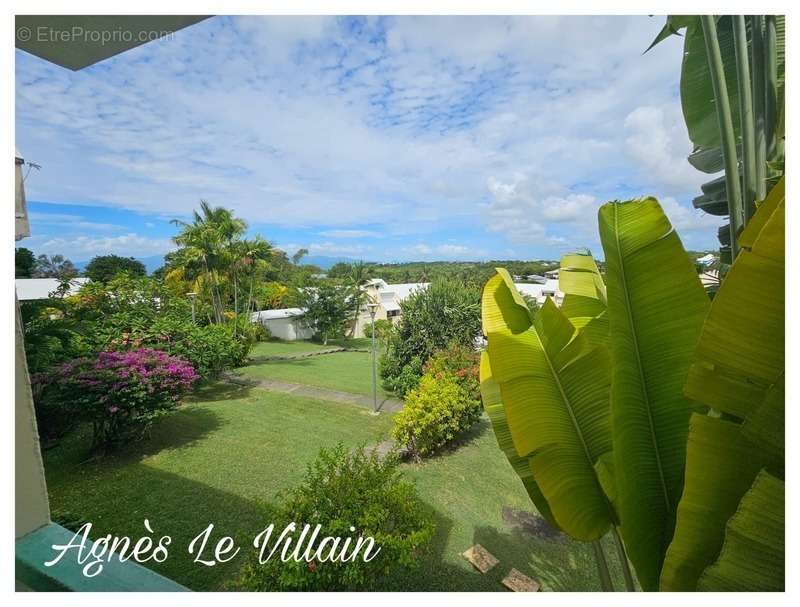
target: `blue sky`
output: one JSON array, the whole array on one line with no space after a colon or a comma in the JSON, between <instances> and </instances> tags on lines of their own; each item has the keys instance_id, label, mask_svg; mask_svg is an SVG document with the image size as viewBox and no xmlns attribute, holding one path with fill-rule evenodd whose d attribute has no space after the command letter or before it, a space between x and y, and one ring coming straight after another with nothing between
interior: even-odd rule
<instances>
[{"instance_id":1,"label":"blue sky","mask_svg":"<svg viewBox=\"0 0 800 607\"><path fill-rule=\"evenodd\" d=\"M39 253L62 253L78 262L106 252L145 258L171 249L172 218L186 218L201 198L233 209L258 233L290 253L303 246L313 254L389 261L443 259L554 258L573 248L587 246L599 253L595 211L605 200L656 194L689 248L714 248L719 220L692 210L691 200L706 177L693 170L684 159L691 149L680 114L678 91L682 42L674 37L645 55L641 54L664 23L661 17L389 17L379 18L287 17L217 17L74 74L16 50L16 145L26 158L43 166L26 179L33 236L19 243Z\"/></svg>"}]
</instances>

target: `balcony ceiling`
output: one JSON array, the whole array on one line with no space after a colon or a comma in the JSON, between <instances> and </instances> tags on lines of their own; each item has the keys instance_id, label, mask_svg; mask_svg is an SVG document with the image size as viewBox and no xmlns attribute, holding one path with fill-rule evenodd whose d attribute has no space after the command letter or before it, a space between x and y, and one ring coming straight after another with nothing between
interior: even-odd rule
<instances>
[{"instance_id":1,"label":"balcony ceiling","mask_svg":"<svg viewBox=\"0 0 800 607\"><path fill-rule=\"evenodd\" d=\"M16 15L15 40L17 48L63 67L76 71L151 41L153 31L163 35L179 30L203 20L209 16L131 15L97 16L63 15L53 16L31 15ZM112 39L104 41L100 39L101 31L112 35Z\"/></svg>"}]
</instances>

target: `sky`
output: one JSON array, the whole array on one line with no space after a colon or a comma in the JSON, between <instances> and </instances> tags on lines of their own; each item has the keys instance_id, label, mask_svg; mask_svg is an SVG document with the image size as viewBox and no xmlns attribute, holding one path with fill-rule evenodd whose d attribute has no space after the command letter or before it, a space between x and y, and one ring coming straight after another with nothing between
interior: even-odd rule
<instances>
[{"instance_id":1,"label":"sky","mask_svg":"<svg viewBox=\"0 0 800 607\"><path fill-rule=\"evenodd\" d=\"M302 246L315 255L382 261L433 260L551 259L582 246L602 257L597 230L597 208L607 200L656 195L688 249L716 248L719 219L692 209L690 202L708 176L695 171L685 159L691 148L680 111L679 84L682 43L676 36L643 53L663 24L663 17L216 17L75 73L16 50L16 144L26 160L42 165L25 179L33 236L18 243L39 253L62 253L76 262L107 253L139 257L160 255L174 248L172 219L187 219L201 199L232 209L257 233L291 254Z\"/></svg>"}]
</instances>

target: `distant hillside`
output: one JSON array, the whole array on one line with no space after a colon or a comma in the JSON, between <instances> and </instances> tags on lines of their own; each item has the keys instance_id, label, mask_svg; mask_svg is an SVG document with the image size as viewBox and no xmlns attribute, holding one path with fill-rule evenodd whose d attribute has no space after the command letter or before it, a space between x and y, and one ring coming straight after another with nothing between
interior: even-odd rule
<instances>
[{"instance_id":1,"label":"distant hillside","mask_svg":"<svg viewBox=\"0 0 800 607\"><path fill-rule=\"evenodd\" d=\"M343 257L336 257L317 255L309 255L302 258L301 265L314 265L324 270L328 270L337 263L353 263L357 260L353 258Z\"/></svg>"}]
</instances>

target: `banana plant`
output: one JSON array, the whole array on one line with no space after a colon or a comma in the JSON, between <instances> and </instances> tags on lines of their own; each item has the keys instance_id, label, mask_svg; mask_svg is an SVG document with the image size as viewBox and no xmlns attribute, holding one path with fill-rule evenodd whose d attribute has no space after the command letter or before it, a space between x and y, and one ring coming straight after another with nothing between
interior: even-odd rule
<instances>
[{"instance_id":1,"label":"banana plant","mask_svg":"<svg viewBox=\"0 0 800 607\"><path fill-rule=\"evenodd\" d=\"M499 444L520 476L538 510L559 529L579 540L597 543L616 523L615 512L600 483L595 466L611 449L608 408L610 362L606 346L593 346L549 298L534 317L505 269L498 269L496 274L485 286L482 299L483 329L489 343L481 364L481 387ZM609 583L604 557L597 550L604 587Z\"/></svg>"},{"instance_id":2,"label":"banana plant","mask_svg":"<svg viewBox=\"0 0 800 607\"><path fill-rule=\"evenodd\" d=\"M727 215L730 221L725 232L720 232L722 259L728 264L738 253L740 232L754 214L757 203L765 198L769 183L775 182L783 170L785 41L784 17L779 15L727 16L673 16L668 17L664 26L648 50L669 36L685 33L680 86L682 108L688 133L694 148L688 160L698 170L712 175L724 169L725 175L702 186L703 194L694 200L694 206L716 215Z\"/></svg>"},{"instance_id":3,"label":"banana plant","mask_svg":"<svg viewBox=\"0 0 800 607\"><path fill-rule=\"evenodd\" d=\"M686 464L686 481L678 512L676 528L661 575L662 590L783 590L784 398L785 365L784 350L785 193L783 178L772 190L741 235L742 250L715 297L696 348L684 390L689 397L712 408L712 415L694 414L690 424Z\"/></svg>"},{"instance_id":4,"label":"banana plant","mask_svg":"<svg viewBox=\"0 0 800 607\"><path fill-rule=\"evenodd\" d=\"M577 539L592 542L603 587L607 590L613 589L604 554L599 541L609 530L613 530L628 591L635 588L622 543L615 530L618 520L609 496L610 442L609 413L610 363L607 347L608 325L605 319L605 286L593 258L587 252L565 256L562 260L559 282L565 297L561 310L549 298L535 316L530 312L507 272L501 268L485 287L482 300L483 328L489 344L481 359L481 389L485 408L491 420L498 443L522 481L537 509L554 526Z\"/></svg>"},{"instance_id":5,"label":"banana plant","mask_svg":"<svg viewBox=\"0 0 800 607\"><path fill-rule=\"evenodd\" d=\"M709 300L679 238L656 200L646 199L606 203L599 211L599 231L605 255L612 371L610 406L616 510L620 518L622 538L643 590L656 590L665 553L673 534L676 511L682 488L688 424L692 406L683 389L694 348L709 307Z\"/></svg>"}]
</instances>

